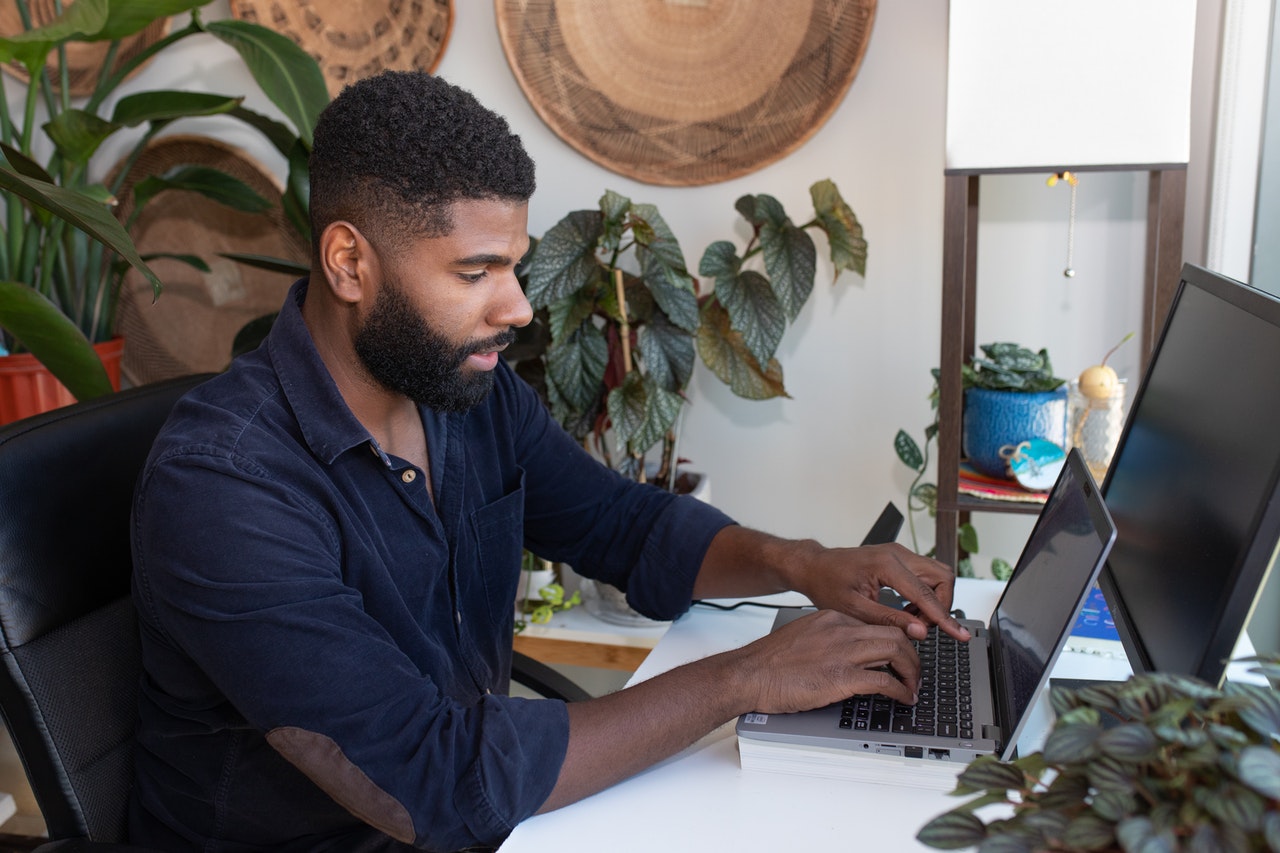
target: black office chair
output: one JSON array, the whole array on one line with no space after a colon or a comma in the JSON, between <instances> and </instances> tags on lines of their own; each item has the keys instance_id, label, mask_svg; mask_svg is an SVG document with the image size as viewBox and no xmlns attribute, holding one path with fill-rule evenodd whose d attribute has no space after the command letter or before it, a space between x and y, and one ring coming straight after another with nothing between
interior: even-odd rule
<instances>
[{"instance_id":1,"label":"black office chair","mask_svg":"<svg viewBox=\"0 0 1280 853\"><path fill-rule=\"evenodd\" d=\"M0 429L0 708L53 841L38 847L39 853L78 851L142 851L125 840L141 663L136 617L130 597L131 558L129 517L135 482L157 433L179 396L209 377L201 375L160 382L29 418ZM590 698L579 686L550 668L517 653L512 678L545 696L570 700Z\"/></svg>"}]
</instances>

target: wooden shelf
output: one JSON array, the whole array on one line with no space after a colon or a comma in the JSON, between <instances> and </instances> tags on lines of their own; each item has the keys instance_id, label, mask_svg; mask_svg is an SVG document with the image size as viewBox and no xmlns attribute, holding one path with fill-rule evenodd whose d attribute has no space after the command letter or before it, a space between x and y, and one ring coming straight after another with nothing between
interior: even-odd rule
<instances>
[{"instance_id":1,"label":"wooden shelf","mask_svg":"<svg viewBox=\"0 0 1280 853\"><path fill-rule=\"evenodd\" d=\"M938 422L936 557L954 567L960 558L957 528L974 512L1039 513L1040 505L978 499L958 493L958 467L961 456L961 426L963 395L960 368L976 350L977 241L980 179L985 174L1008 174L1116 171L1145 171L1149 173L1146 252L1143 280L1142 368L1160 331L1178 283L1182 262L1182 240L1186 185L1186 164L1116 164L1087 166L1056 165L980 170L958 170L945 172L943 264Z\"/></svg>"}]
</instances>

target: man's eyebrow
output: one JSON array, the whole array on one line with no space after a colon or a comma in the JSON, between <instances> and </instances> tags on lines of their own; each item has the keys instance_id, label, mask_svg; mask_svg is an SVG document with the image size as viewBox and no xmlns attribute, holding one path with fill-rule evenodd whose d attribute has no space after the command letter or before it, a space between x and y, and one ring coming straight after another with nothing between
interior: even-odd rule
<instances>
[{"instance_id":1,"label":"man's eyebrow","mask_svg":"<svg viewBox=\"0 0 1280 853\"><path fill-rule=\"evenodd\" d=\"M453 263L453 266L509 265L513 262L511 257L506 255L489 253L484 253L456 259Z\"/></svg>"}]
</instances>

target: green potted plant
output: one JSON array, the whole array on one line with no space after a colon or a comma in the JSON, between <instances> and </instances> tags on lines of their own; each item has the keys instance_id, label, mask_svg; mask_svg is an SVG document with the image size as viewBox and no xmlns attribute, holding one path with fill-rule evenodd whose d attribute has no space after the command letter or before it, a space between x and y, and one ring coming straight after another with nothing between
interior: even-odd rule
<instances>
[{"instance_id":1,"label":"green potted plant","mask_svg":"<svg viewBox=\"0 0 1280 853\"><path fill-rule=\"evenodd\" d=\"M678 422L696 357L742 398L759 399L787 396L781 366L774 355L788 322L794 320L812 292L818 264L812 229L825 233L837 278L846 268L864 276L867 250L860 223L831 181L823 179L809 188L815 216L798 226L777 199L764 194L741 196L734 205L751 232L742 250L729 240L713 242L704 252L697 272L712 279L714 287L701 293L676 238L656 207L606 190L596 209L572 211L534 243L519 272L536 317L505 354L520 375L538 389L557 421L608 464L632 478L679 492L705 493L706 478L678 470ZM628 606L620 590L582 580L586 607L599 618L627 626L650 623ZM660 448L658 460L646 460L653 448Z\"/></svg>"},{"instance_id":2,"label":"green potted plant","mask_svg":"<svg viewBox=\"0 0 1280 853\"><path fill-rule=\"evenodd\" d=\"M933 421L925 427L923 447L905 430L899 429L894 440L895 452L901 462L915 473L907 491L907 520L913 550L921 554L915 522L916 514L926 512L929 518L935 518L937 511L937 484L925 480L929 465L929 451L937 435L938 427L936 414L938 402L936 383L930 401L935 415ZM979 538L977 530L971 522L966 521L958 526L958 545L965 555L958 560L956 570L957 577L975 577L971 556L979 552ZM1005 581L1012 575L1013 566L1002 557L994 557L991 562L991 573L996 580ZM931 557L936 555L936 548L931 548L924 554Z\"/></svg>"},{"instance_id":3,"label":"green potted plant","mask_svg":"<svg viewBox=\"0 0 1280 853\"><path fill-rule=\"evenodd\" d=\"M680 245L656 207L607 191L596 209L571 212L535 243L525 269L526 292L538 316L507 355L521 374L542 392L555 417L569 432L590 445L605 462L634 478L669 485L676 461L677 424L696 356L738 395L751 400L787 396L780 365L774 355L788 322L793 321L811 294L816 273L816 248L809 230L824 232L837 277L846 268L864 275L867 249L860 224L831 181L823 180L810 187L815 216L801 226L793 222L777 199L767 195L744 195L734 205L752 232L742 251L731 241L716 241L704 251L697 271L715 282L711 290L700 292ZM646 471L645 454L661 445L656 471Z\"/></svg>"},{"instance_id":4,"label":"green potted plant","mask_svg":"<svg viewBox=\"0 0 1280 853\"><path fill-rule=\"evenodd\" d=\"M1067 388L1065 380L1054 375L1047 350L1032 351L1015 343L999 342L980 346L985 357L975 357L961 367L964 392L964 411L962 429L962 445L965 456L977 471L995 477L1006 477L1009 453L1022 442L1033 439L1045 439L1066 450L1067 444Z\"/></svg>"},{"instance_id":5,"label":"green potted plant","mask_svg":"<svg viewBox=\"0 0 1280 853\"><path fill-rule=\"evenodd\" d=\"M1251 853L1280 851L1280 696L1269 686L1228 682L1222 690L1195 679L1169 674L1146 674L1121 683L1103 683L1077 690L1054 688L1049 695L1057 717L1043 749L1007 763L990 757L977 760L960 774L954 794L973 798L927 823L916 836L923 844L940 849L978 848L979 853L1031 853L1035 851L1158 853L1213 851ZM1274 680L1280 673L1275 657L1258 667ZM975 812L987 806L1000 807L987 821Z\"/></svg>"},{"instance_id":6,"label":"green potted plant","mask_svg":"<svg viewBox=\"0 0 1280 853\"><path fill-rule=\"evenodd\" d=\"M516 600L517 614L514 625L515 632L520 633L531 624L547 624L555 613L568 610L582 602L581 594L576 590L569 596L557 575L557 567L549 561L543 559L526 550L522 555L521 581Z\"/></svg>"},{"instance_id":7,"label":"green potted plant","mask_svg":"<svg viewBox=\"0 0 1280 853\"><path fill-rule=\"evenodd\" d=\"M202 22L198 10L212 0L78 0L55 19L0 41L0 61L20 63L28 75L25 98L0 110L0 191L5 213L0 241L0 341L7 351L26 351L43 365L79 400L111 392L112 385L93 345L111 338L121 277L129 265L139 270L159 297L162 284L111 211L129 168L151 139L178 118L224 114L236 116L264 134L291 164L287 188L280 199L266 200L231 176L200 166L179 166L134 185L134 215L148 198L165 189L190 189L242 210L258 210L265 204L281 203L293 223L306 233L306 159L314 121L329 99L318 64L291 40L256 24L235 20ZM293 126L243 108L241 96L170 90L139 92L119 98L109 113L105 105L126 78L144 62L181 41L197 35L213 36L236 50L262 90ZM81 103L72 103L65 71L67 46L81 42L109 43L94 91ZM94 178L95 157L104 140L126 128L143 128L111 187ZM170 16L188 12L191 21L125 61L117 61L118 41ZM175 249L171 256L200 267L205 262ZM24 22L33 21L27 0L17 0ZM58 78L50 78L50 58Z\"/></svg>"}]
</instances>

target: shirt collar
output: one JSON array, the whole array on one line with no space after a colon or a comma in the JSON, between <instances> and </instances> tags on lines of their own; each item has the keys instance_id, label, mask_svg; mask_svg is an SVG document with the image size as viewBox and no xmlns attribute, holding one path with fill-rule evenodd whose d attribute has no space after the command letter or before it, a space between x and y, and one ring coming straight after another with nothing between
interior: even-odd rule
<instances>
[{"instance_id":1,"label":"shirt collar","mask_svg":"<svg viewBox=\"0 0 1280 853\"><path fill-rule=\"evenodd\" d=\"M300 311L306 297L308 280L304 277L293 284L265 342L285 396L295 414L305 441L315 456L329 465L346 450L373 442L372 436L350 410L317 350Z\"/></svg>"}]
</instances>

